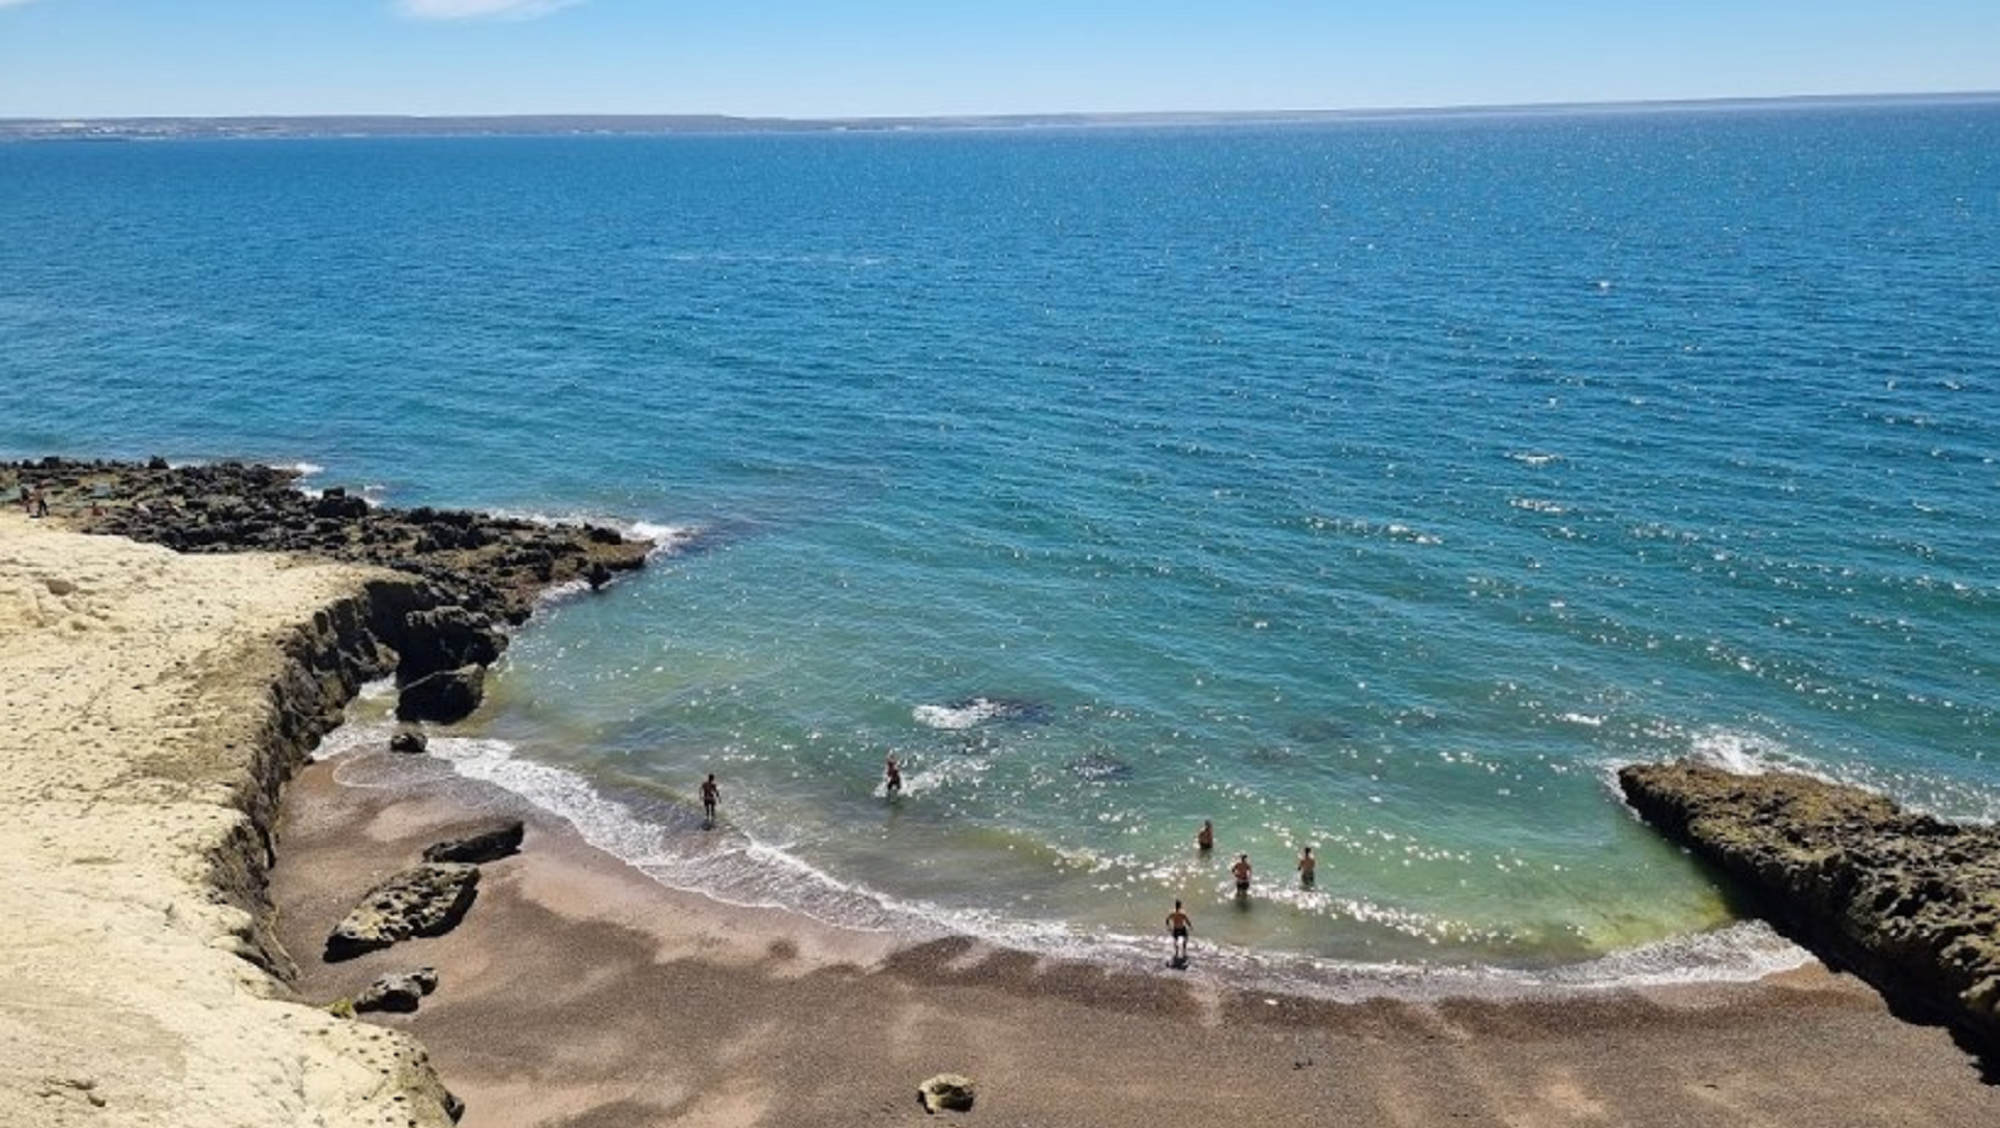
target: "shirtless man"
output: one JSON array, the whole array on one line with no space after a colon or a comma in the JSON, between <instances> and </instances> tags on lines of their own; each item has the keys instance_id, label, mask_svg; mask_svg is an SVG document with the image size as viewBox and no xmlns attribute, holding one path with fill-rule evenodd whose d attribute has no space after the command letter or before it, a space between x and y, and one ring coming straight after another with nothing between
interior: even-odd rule
<instances>
[{"instance_id":1,"label":"shirtless man","mask_svg":"<svg viewBox=\"0 0 2000 1128\"><path fill-rule=\"evenodd\" d=\"M1212 850L1214 846L1214 834L1212 821L1205 819L1195 838L1198 851L1205 852Z\"/></svg>"},{"instance_id":2,"label":"shirtless man","mask_svg":"<svg viewBox=\"0 0 2000 1128\"><path fill-rule=\"evenodd\" d=\"M1315 883L1315 872L1316 862L1310 845L1303 848L1297 863L1297 867L1302 887L1309 888L1313 887Z\"/></svg>"},{"instance_id":3,"label":"shirtless man","mask_svg":"<svg viewBox=\"0 0 2000 1128\"><path fill-rule=\"evenodd\" d=\"M1230 869L1235 880L1236 894L1238 898L1247 898L1249 891L1252 872L1251 865L1247 853L1242 853Z\"/></svg>"},{"instance_id":4,"label":"shirtless man","mask_svg":"<svg viewBox=\"0 0 2000 1128\"><path fill-rule=\"evenodd\" d=\"M1173 941L1173 961L1176 965L1184 964L1187 958L1187 947L1191 924L1191 919L1185 911L1181 900L1175 899L1173 911L1166 917L1166 923Z\"/></svg>"},{"instance_id":5,"label":"shirtless man","mask_svg":"<svg viewBox=\"0 0 2000 1128\"><path fill-rule=\"evenodd\" d=\"M895 755L892 753L887 756L885 763L885 794L892 798L900 794L903 784L898 762Z\"/></svg>"},{"instance_id":6,"label":"shirtless man","mask_svg":"<svg viewBox=\"0 0 2000 1128\"><path fill-rule=\"evenodd\" d=\"M704 825L712 827L715 821L719 796L719 788L714 774L709 772L700 790L704 813Z\"/></svg>"}]
</instances>

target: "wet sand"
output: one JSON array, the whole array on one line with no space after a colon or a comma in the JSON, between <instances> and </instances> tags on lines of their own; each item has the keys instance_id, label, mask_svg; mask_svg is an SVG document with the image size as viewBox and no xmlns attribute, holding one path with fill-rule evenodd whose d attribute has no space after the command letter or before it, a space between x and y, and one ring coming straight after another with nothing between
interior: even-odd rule
<instances>
[{"instance_id":1,"label":"wet sand","mask_svg":"<svg viewBox=\"0 0 2000 1128\"><path fill-rule=\"evenodd\" d=\"M419 1038L448 1086L467 1102L465 1128L546 1126L876 1124L923 1121L915 1087L934 1072L965 1072L979 1083L977 1107L930 1122L1002 1125L1730 1125L1988 1125L2000 1122L2000 1093L1944 1030L1900 1021L1865 984L1815 965L1750 984L1539 995L1511 1002L1455 1000L1332 1003L1237 991L1164 968L1138 973L1056 962L955 939L902 945L885 936L832 928L784 911L738 908L661 886L500 789L452 777L448 764L364 749L307 767L288 793L273 880L280 936L301 967L300 992L319 1002L352 995L380 973L434 966L442 982L417 1013L369 1018ZM424 846L506 813L530 819L523 853L486 865L476 904L457 930L329 966L317 957L327 930L374 881L415 858Z\"/></svg>"}]
</instances>

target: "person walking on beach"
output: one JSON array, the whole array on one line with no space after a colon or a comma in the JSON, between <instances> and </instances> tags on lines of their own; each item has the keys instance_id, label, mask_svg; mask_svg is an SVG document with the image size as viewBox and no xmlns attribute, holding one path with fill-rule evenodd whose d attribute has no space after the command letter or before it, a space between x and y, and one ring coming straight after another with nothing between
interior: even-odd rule
<instances>
[{"instance_id":1,"label":"person walking on beach","mask_svg":"<svg viewBox=\"0 0 2000 1128\"><path fill-rule=\"evenodd\" d=\"M1172 912L1166 917L1166 924L1169 930L1173 945L1173 954L1172 961L1175 966L1184 966L1187 960L1187 948L1191 927L1191 918L1184 910L1182 901L1176 898Z\"/></svg>"},{"instance_id":2,"label":"person walking on beach","mask_svg":"<svg viewBox=\"0 0 2000 1128\"><path fill-rule=\"evenodd\" d=\"M704 827L712 827L715 822L719 797L719 788L714 773L709 773L701 786L700 792L704 813Z\"/></svg>"},{"instance_id":3,"label":"person walking on beach","mask_svg":"<svg viewBox=\"0 0 2000 1128\"><path fill-rule=\"evenodd\" d=\"M1215 842L1212 821L1205 819L1194 838L1199 852L1205 853L1212 850Z\"/></svg>"},{"instance_id":4,"label":"person walking on beach","mask_svg":"<svg viewBox=\"0 0 2000 1128\"><path fill-rule=\"evenodd\" d=\"M1248 897L1252 873L1252 868L1247 853L1240 853L1231 870L1233 876L1235 880L1236 896L1240 899Z\"/></svg>"},{"instance_id":5,"label":"person walking on beach","mask_svg":"<svg viewBox=\"0 0 2000 1128\"><path fill-rule=\"evenodd\" d=\"M894 753L890 753L887 757L885 763L885 793L888 797L893 798L899 795L903 786L902 778L898 762Z\"/></svg>"},{"instance_id":6,"label":"person walking on beach","mask_svg":"<svg viewBox=\"0 0 2000 1128\"><path fill-rule=\"evenodd\" d=\"M1311 846L1307 846L1302 849L1297 865L1301 886L1305 888L1312 888L1315 883L1315 873L1316 863Z\"/></svg>"}]
</instances>

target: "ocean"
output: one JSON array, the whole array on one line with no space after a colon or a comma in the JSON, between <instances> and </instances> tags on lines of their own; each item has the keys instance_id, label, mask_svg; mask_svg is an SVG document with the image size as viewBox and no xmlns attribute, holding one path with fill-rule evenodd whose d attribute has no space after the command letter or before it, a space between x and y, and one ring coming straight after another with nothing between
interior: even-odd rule
<instances>
[{"instance_id":1,"label":"ocean","mask_svg":"<svg viewBox=\"0 0 2000 1128\"><path fill-rule=\"evenodd\" d=\"M1195 972L1333 994L1405 984L1607 983L1753 975L1801 958L1622 806L1611 774L1623 763L1681 757L1820 773L1955 819L2000 817L2000 340L2000 101L1437 115L1288 124L613 137L348 138L0 144L0 455L272 461L380 501L611 522L660 540L651 568L595 596L559 593L515 638L473 720L433 734L435 753L537 801L666 883L870 929L970 933L1038 952L1157 967L1174 898L1195 917ZM328 750L380 741L387 723L374 694ZM703 830L694 794L711 770L722 788L720 825ZM1246 852L1257 872L1249 900L1234 899L1227 864ZM1293 870L1305 845L1320 859L1312 889ZM1204 818L1217 827L1212 857L1191 841ZM882 794L891 753L907 787Z\"/></svg>"}]
</instances>

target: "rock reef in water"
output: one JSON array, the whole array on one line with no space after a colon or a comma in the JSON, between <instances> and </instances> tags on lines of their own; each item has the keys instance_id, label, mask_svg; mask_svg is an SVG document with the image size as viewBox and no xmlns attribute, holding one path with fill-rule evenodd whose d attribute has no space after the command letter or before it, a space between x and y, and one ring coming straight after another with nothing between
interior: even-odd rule
<instances>
[{"instance_id":1,"label":"rock reef in water","mask_svg":"<svg viewBox=\"0 0 2000 1128\"><path fill-rule=\"evenodd\" d=\"M2000 837L2000 828L1956 824L1905 811L1883 796L1797 774L1742 775L1709 766L1683 763L1626 766L1618 775L1626 798L1647 822L1711 862L1751 893L1762 912L1829 963L1865 977L1901 1010L1949 1024L1987 1061L2000 1060Z\"/></svg>"}]
</instances>

